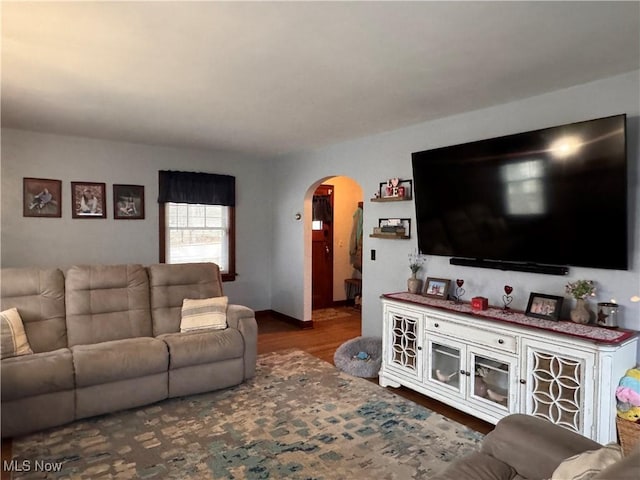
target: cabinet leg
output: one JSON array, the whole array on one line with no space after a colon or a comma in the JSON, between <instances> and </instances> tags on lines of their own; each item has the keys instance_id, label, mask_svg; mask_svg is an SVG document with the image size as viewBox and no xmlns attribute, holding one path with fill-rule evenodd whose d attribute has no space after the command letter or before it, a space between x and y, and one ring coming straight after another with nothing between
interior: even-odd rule
<instances>
[{"instance_id":1,"label":"cabinet leg","mask_svg":"<svg viewBox=\"0 0 640 480\"><path fill-rule=\"evenodd\" d=\"M398 388L402 385L401 384L397 382L387 378L383 376L379 376L379 385L383 387L387 387Z\"/></svg>"}]
</instances>

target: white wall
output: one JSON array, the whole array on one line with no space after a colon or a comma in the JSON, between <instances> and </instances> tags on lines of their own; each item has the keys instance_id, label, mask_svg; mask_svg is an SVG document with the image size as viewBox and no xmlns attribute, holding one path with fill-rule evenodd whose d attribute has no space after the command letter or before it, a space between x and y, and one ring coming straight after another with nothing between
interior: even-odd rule
<instances>
[{"instance_id":1,"label":"white wall","mask_svg":"<svg viewBox=\"0 0 640 480\"><path fill-rule=\"evenodd\" d=\"M628 114L628 151L630 166L630 271L615 271L572 267L567 277L451 266L448 257L430 256L420 275L465 280L466 297L481 295L488 297L491 303L499 305L505 283L514 286L512 308L524 309L531 291L564 296L565 282L580 279L594 279L600 288L596 302L616 298L622 306L621 326L640 330L640 303L630 303L630 296L640 294L640 175L639 158L640 70L630 73L499 106L466 113L389 132L353 140L315 151L289 156L274 162L273 245L272 292L272 309L300 319L310 319L309 299L304 294L305 285L309 284L303 253L303 222L295 222L279 212L311 211L304 206L305 189L315 181L328 176L343 175L353 178L364 190L363 335L381 335L381 305L379 296L384 293L404 290L410 273L406 256L417 247L415 232L409 241L373 239L367 236L381 217L411 217L415 226L415 210L412 202L376 203L369 202L380 182L392 177L411 178L411 152L622 113ZM377 261L370 261L370 251L376 249Z\"/></svg>"},{"instance_id":2,"label":"white wall","mask_svg":"<svg viewBox=\"0 0 640 480\"><path fill-rule=\"evenodd\" d=\"M231 301L259 310L270 309L271 193L269 162L222 153L160 147L2 129L1 198L1 261L3 267L34 266L56 266L64 269L74 264L87 263L117 264L122 263L154 264L158 262L158 170L202 171L236 176L236 241L236 267L239 274L235 282L225 282L224 289ZM26 218L22 216L23 177L62 179L62 218ZM107 193L107 219L71 219L71 181L105 182ZM112 187L113 183L145 185L145 220L113 220Z\"/></svg>"},{"instance_id":3,"label":"white wall","mask_svg":"<svg viewBox=\"0 0 640 480\"><path fill-rule=\"evenodd\" d=\"M235 303L243 303L257 310L272 309L299 319L310 320L310 257L305 255L305 224L312 210L308 188L321 180L336 176L350 177L364 189L363 335L381 335L381 293L404 290L409 273L406 255L416 248L415 231L409 241L374 239L367 237L380 217L410 217L415 220L413 202L369 203L380 182L392 177L411 178L411 152L625 112L629 119L630 201L630 268L629 272L571 268L569 277L562 277L450 266L447 257L430 256L421 275L465 279L466 296L483 295L499 305L503 284L514 286L514 308L524 309L531 291L562 295L565 282L583 278L596 280L600 288L599 302L614 297L623 305L621 325L640 330L640 303L630 304L629 297L640 294L640 173L639 160L640 71L634 72L483 110L471 112L338 144L327 148L269 161L263 161L213 152L158 147L2 129L1 256L2 266L53 265L64 267L76 263L154 263L158 261L157 171L163 169L188 170L236 175L238 191L237 222L237 281L225 283L225 289ZM109 206L112 183L145 184L146 220L137 221L113 221L111 210L107 220L72 220L70 208L70 180L106 182ZM63 180L63 215L62 219L22 218L22 177L53 178ZM295 221L296 212L303 212L306 221ZM377 261L369 260L372 248L377 251Z\"/></svg>"}]
</instances>

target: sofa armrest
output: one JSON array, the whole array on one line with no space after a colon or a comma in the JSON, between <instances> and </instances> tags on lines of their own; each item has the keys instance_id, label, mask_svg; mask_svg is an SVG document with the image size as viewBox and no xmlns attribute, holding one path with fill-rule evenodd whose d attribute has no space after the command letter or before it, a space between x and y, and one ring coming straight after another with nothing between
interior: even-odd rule
<instances>
[{"instance_id":1,"label":"sofa armrest","mask_svg":"<svg viewBox=\"0 0 640 480\"><path fill-rule=\"evenodd\" d=\"M512 414L500 420L493 431L486 436L481 447L482 452L508 464L516 470L524 478L550 478L556 468L562 461L571 456L585 451L601 448L602 445L574 432L543 419L529 415L517 414Z\"/></svg>"},{"instance_id":2,"label":"sofa armrest","mask_svg":"<svg viewBox=\"0 0 640 480\"><path fill-rule=\"evenodd\" d=\"M229 327L239 329L241 323L243 319L255 319L255 314L253 310L247 307L239 305L233 304L228 304L227 309L227 323Z\"/></svg>"},{"instance_id":3,"label":"sofa armrest","mask_svg":"<svg viewBox=\"0 0 640 480\"><path fill-rule=\"evenodd\" d=\"M245 370L244 379L255 377L255 373L257 358L257 339L258 331L254 311L247 307L233 304L229 304L227 308L227 323L229 327L239 330L244 340L245 350L244 354Z\"/></svg>"}]
</instances>

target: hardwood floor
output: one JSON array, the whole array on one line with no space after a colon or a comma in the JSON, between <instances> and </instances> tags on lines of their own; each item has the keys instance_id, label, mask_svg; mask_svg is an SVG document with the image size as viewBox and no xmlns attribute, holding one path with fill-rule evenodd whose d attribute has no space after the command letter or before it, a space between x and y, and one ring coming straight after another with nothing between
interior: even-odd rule
<instances>
[{"instance_id":1,"label":"hardwood floor","mask_svg":"<svg viewBox=\"0 0 640 480\"><path fill-rule=\"evenodd\" d=\"M265 315L260 317L258 321L259 338L258 343L258 353L264 353L293 348L301 349L321 359L333 364L333 356L336 349L347 340L361 335L361 322L360 311L349 307L340 307L336 310L349 313L349 316L320 322L314 322L314 328L302 330L277 318ZM484 434L492 430L494 426L489 423L462 412L407 388L402 387L397 389L388 388L388 390L456 421ZM376 379L370 380L377 383Z\"/></svg>"},{"instance_id":2,"label":"hardwood floor","mask_svg":"<svg viewBox=\"0 0 640 480\"><path fill-rule=\"evenodd\" d=\"M294 348L303 350L323 360L333 364L333 356L336 349L347 340L361 335L361 320L359 311L351 307L340 307L336 309L343 314L348 312L348 316L318 322L314 322L314 329L301 329L278 318L267 314L258 315L258 350L259 354ZM388 390L432 410L448 417L475 430L485 434L493 429L493 425L466 414L406 388L392 389ZM2 460L9 460L11 456L11 440L2 440ZM11 478L2 470L1 480ZM374 378L370 380L377 383Z\"/></svg>"}]
</instances>

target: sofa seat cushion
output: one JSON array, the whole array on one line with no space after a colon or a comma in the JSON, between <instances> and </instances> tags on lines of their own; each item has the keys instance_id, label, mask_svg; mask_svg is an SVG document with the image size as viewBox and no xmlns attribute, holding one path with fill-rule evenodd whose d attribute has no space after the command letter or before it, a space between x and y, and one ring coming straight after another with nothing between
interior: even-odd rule
<instances>
[{"instance_id":1,"label":"sofa seat cushion","mask_svg":"<svg viewBox=\"0 0 640 480\"><path fill-rule=\"evenodd\" d=\"M205 330L182 333L165 334L158 337L168 344L170 356L170 369L174 369L242 357L244 353L244 343L241 333L235 329L227 329L223 330Z\"/></svg>"},{"instance_id":2,"label":"sofa seat cushion","mask_svg":"<svg viewBox=\"0 0 640 480\"><path fill-rule=\"evenodd\" d=\"M32 355L3 359L1 363L1 397L3 402L39 395L70 390L74 389L74 370L71 350L64 348L48 352L36 353Z\"/></svg>"},{"instance_id":3,"label":"sofa seat cushion","mask_svg":"<svg viewBox=\"0 0 640 480\"><path fill-rule=\"evenodd\" d=\"M149 337L129 338L87 345L78 345L71 347L74 361L77 387L85 387L147 376L168 371L168 352L166 344L160 340Z\"/></svg>"}]
</instances>

